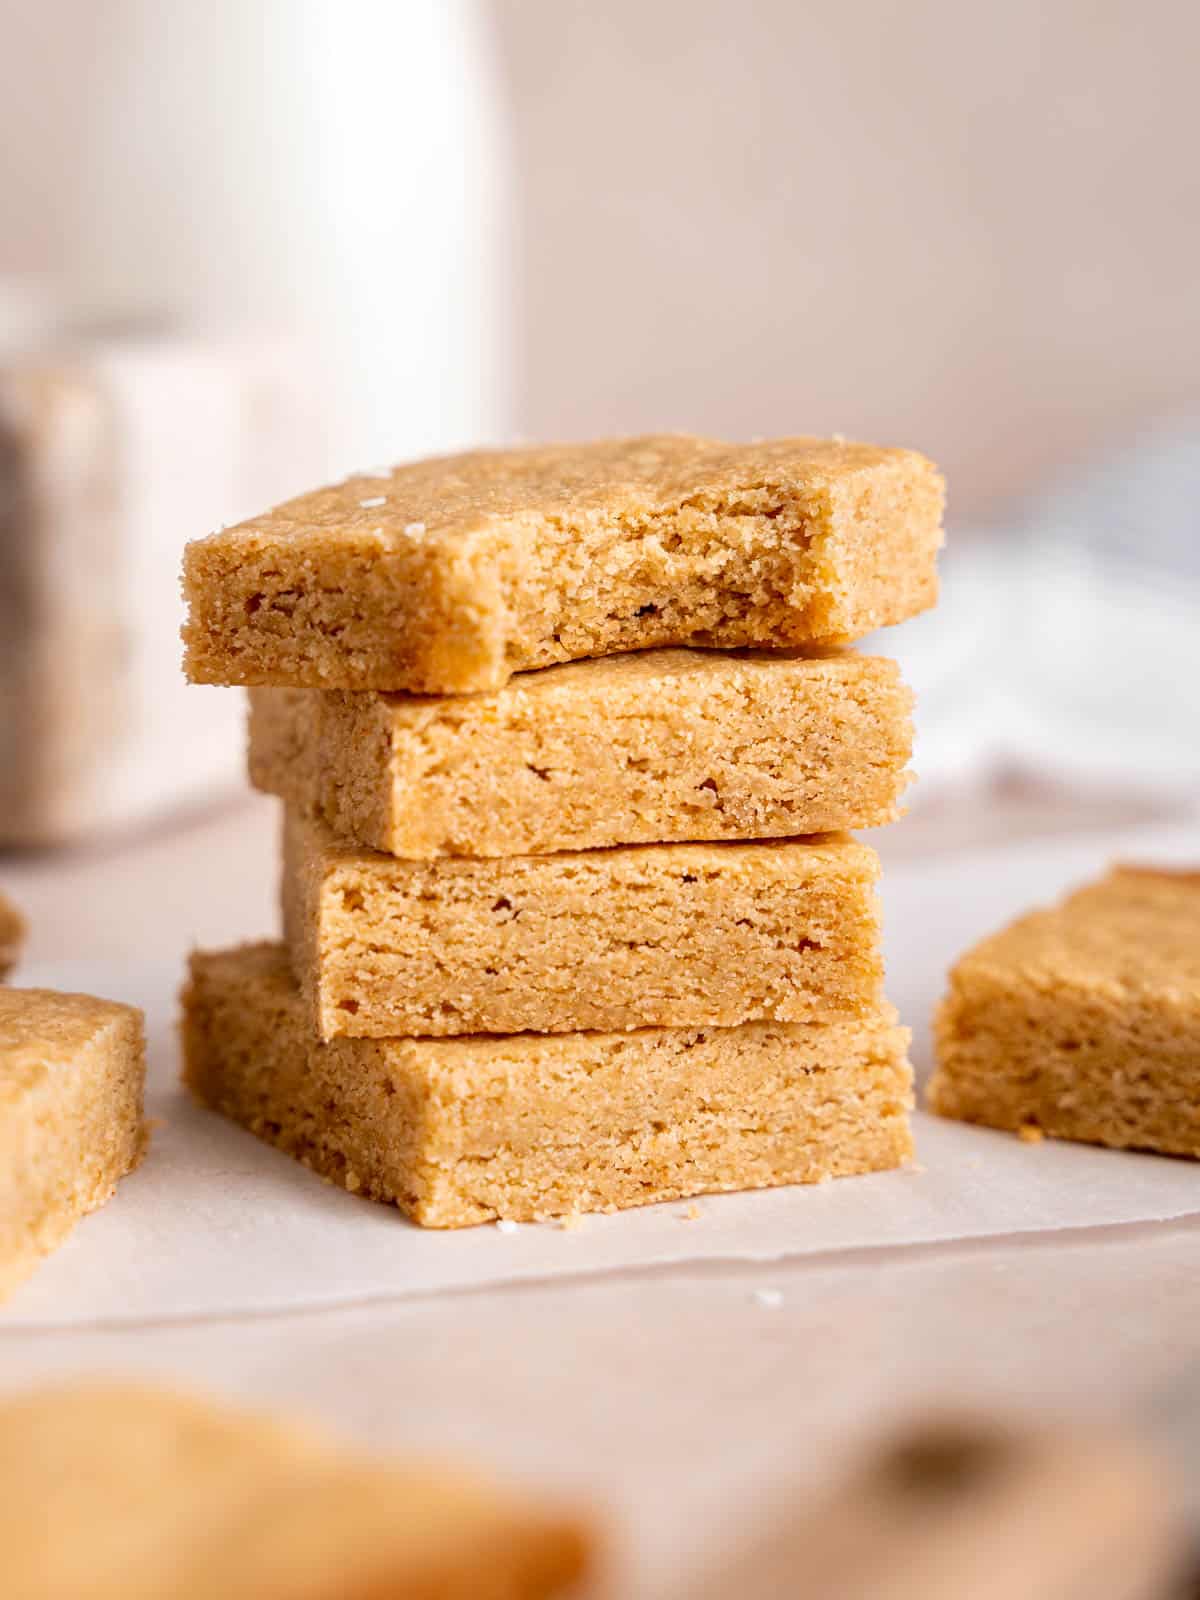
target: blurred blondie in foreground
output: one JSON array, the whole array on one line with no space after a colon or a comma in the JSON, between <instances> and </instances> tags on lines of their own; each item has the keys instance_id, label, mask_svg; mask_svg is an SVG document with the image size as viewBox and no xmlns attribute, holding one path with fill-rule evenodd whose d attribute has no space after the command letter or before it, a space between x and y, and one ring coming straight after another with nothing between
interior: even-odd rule
<instances>
[{"instance_id":1,"label":"blurred blondie in foreground","mask_svg":"<svg viewBox=\"0 0 1200 1600\"><path fill-rule=\"evenodd\" d=\"M545 1600L561 1592L589 1566L591 1538L576 1518L452 1467L375 1459L334 1445L296 1425L230 1411L167 1390L83 1382L0 1401L0 1592L17 1600L284 1600L385 1600L389 1596L437 1595L445 1600Z\"/></svg>"}]
</instances>

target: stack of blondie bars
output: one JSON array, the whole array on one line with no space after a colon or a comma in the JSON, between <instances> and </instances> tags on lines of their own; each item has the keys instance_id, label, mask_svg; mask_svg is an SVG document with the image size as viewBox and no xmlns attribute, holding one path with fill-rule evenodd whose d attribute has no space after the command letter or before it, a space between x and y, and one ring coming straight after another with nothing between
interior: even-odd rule
<instances>
[{"instance_id":1,"label":"stack of blondie bars","mask_svg":"<svg viewBox=\"0 0 1200 1600\"><path fill-rule=\"evenodd\" d=\"M909 1154L907 1036L883 997L876 854L845 831L892 821L907 780L911 701L893 663L843 647L934 602L942 480L919 454L803 438L740 447L671 435L572 447L474 453L356 477L189 546L185 562L187 668L194 681L251 685L250 777L283 801L283 942L195 955L184 1005L185 1076L195 1095L334 1181L434 1227L521 1220L890 1168Z\"/></svg>"}]
</instances>

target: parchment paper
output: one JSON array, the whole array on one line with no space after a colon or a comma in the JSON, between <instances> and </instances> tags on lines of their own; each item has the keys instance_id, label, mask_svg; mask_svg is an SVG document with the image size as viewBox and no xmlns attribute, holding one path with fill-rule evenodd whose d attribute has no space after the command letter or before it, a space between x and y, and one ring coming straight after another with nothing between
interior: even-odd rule
<instances>
[{"instance_id":1,"label":"parchment paper","mask_svg":"<svg viewBox=\"0 0 1200 1600\"><path fill-rule=\"evenodd\" d=\"M184 956L145 968L45 968L22 973L23 982L80 988L147 1007L152 1059L149 1111L166 1119L143 1166L0 1311L0 1327L19 1328L111 1325L277 1311L482 1287L494 1283L713 1259L775 1260L789 1256L910 1248L956 1240L1181 1218L1200 1211L1200 1164L1052 1143L1026 1145L1009 1136L917 1116L918 1166L908 1171L764 1193L702 1198L694 1221L685 1202L584 1220L574 1229L548 1223L503 1233L493 1226L448 1233L420 1231L393 1210L346 1195L213 1114L196 1109L175 1087L174 1000ZM885 876L890 993L915 1032L914 1059L922 1069L928 1062L927 1020L949 962L974 939L1007 917L1100 870L1111 856L1200 861L1200 829L1172 829L1148 834L1054 840L935 863L897 864Z\"/></svg>"}]
</instances>

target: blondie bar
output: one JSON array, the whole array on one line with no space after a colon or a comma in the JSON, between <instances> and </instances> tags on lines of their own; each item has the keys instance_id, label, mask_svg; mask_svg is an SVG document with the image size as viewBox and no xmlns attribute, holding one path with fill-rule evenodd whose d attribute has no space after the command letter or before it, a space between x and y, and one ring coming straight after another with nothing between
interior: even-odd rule
<instances>
[{"instance_id":1,"label":"blondie bar","mask_svg":"<svg viewBox=\"0 0 1200 1600\"><path fill-rule=\"evenodd\" d=\"M443 1600L542 1600L563 1590L587 1566L589 1539L577 1522L524 1497L441 1466L377 1460L332 1444L298 1426L218 1408L202 1400L150 1387L89 1382L29 1393L0 1404L0 1591L13 1600L264 1600L375 1600L436 1595Z\"/></svg>"},{"instance_id":2,"label":"blondie bar","mask_svg":"<svg viewBox=\"0 0 1200 1600\"><path fill-rule=\"evenodd\" d=\"M682 436L657 436L590 444L469 453L352 478L187 546L184 563L186 671L194 682L455 693L498 689L516 671L574 659L669 645L780 647L850 641L934 604L943 484L932 464L915 452L824 440L791 439L741 446Z\"/></svg>"},{"instance_id":3,"label":"blondie bar","mask_svg":"<svg viewBox=\"0 0 1200 1600\"><path fill-rule=\"evenodd\" d=\"M543 856L410 862L339 841L324 824L288 813L284 829L283 904L285 934L314 1025L323 1038L632 1029L650 1026L734 1025L753 1020L816 1020L871 1011L879 1003L882 972L876 853L848 836L806 841L634 846Z\"/></svg>"},{"instance_id":4,"label":"blondie bar","mask_svg":"<svg viewBox=\"0 0 1200 1600\"><path fill-rule=\"evenodd\" d=\"M11 902L0 892L0 980L5 979L15 966L24 941L25 931L24 919Z\"/></svg>"},{"instance_id":5,"label":"blondie bar","mask_svg":"<svg viewBox=\"0 0 1200 1600\"><path fill-rule=\"evenodd\" d=\"M1079 890L1054 909L1035 911L973 949L955 966L936 1024L938 1067L929 1089L930 1106L942 1115L1014 1130L1030 1127L1063 1138L1200 1158L1200 873L1118 866L1104 880Z\"/></svg>"},{"instance_id":6,"label":"blondie bar","mask_svg":"<svg viewBox=\"0 0 1200 1600\"><path fill-rule=\"evenodd\" d=\"M142 1014L135 1008L85 996L32 989L0 988L0 1300L65 1238L80 1217L107 1202L120 1179L137 1165L144 1150L143 1096L145 1061Z\"/></svg>"},{"instance_id":7,"label":"blondie bar","mask_svg":"<svg viewBox=\"0 0 1200 1600\"><path fill-rule=\"evenodd\" d=\"M517 676L495 694L437 698L280 688L250 690L249 769L255 786L326 822L340 835L410 860L454 856L497 857L637 843L781 837L880 825L897 818L912 746L911 697L893 661L848 652L814 658L665 649L572 663Z\"/></svg>"},{"instance_id":8,"label":"blondie bar","mask_svg":"<svg viewBox=\"0 0 1200 1600\"><path fill-rule=\"evenodd\" d=\"M863 1018L824 1024L754 1023L735 1028L650 1029L636 1032L317 1042L281 946L261 945L193 956L182 1021L186 1081L197 1098L349 1191L392 1204L426 1227L458 1227L500 1218L531 1220L575 1211L611 1210L708 1192L798 1183L895 1167L910 1155L908 1036L885 1005Z\"/></svg>"}]
</instances>

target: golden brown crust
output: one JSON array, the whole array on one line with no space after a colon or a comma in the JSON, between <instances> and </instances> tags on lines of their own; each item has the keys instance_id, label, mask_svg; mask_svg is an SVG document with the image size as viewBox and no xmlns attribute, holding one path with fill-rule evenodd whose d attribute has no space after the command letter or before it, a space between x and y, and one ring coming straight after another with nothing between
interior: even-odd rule
<instances>
[{"instance_id":1,"label":"golden brown crust","mask_svg":"<svg viewBox=\"0 0 1200 1600\"><path fill-rule=\"evenodd\" d=\"M1147 864L1118 862L1113 865L1112 874L1164 880L1174 883L1196 887L1200 886L1200 868L1181 868Z\"/></svg>"},{"instance_id":2,"label":"golden brown crust","mask_svg":"<svg viewBox=\"0 0 1200 1600\"><path fill-rule=\"evenodd\" d=\"M938 1066L928 1091L931 1107L942 1114L1014 1130L1030 1125L1054 1136L1200 1158L1200 1098L1197 1094L1197 1061L1200 1056L1200 903L1195 874L1170 869L1117 867L1100 881L1076 891L1055 908L1031 913L975 947L955 966L935 1023Z\"/></svg>"},{"instance_id":3,"label":"golden brown crust","mask_svg":"<svg viewBox=\"0 0 1200 1600\"><path fill-rule=\"evenodd\" d=\"M810 494L831 493L886 466L922 460L914 452L823 438L797 437L741 445L676 434L496 450L479 450L403 464L382 474L364 474L300 496L264 515L209 537L216 542L232 534L303 538L315 527L335 541L379 528L386 537L402 537L416 524L434 541L464 543L495 521L527 516L540 520L598 513L669 510L691 497L728 497L758 490L785 492L801 483ZM362 503L385 495L384 505Z\"/></svg>"},{"instance_id":4,"label":"golden brown crust","mask_svg":"<svg viewBox=\"0 0 1200 1600\"><path fill-rule=\"evenodd\" d=\"M184 1003L184 1078L197 1098L356 1194L398 1205L411 1219L430 1227L463 1227L498 1217L525 1220L589 1210L610 1210L717 1191L806 1182L898 1166L910 1155L908 1036L887 1006L867 1018L828 1024L755 1023L736 1028L650 1029L635 1032L318 1042L313 1035L281 946L263 945L194 956Z\"/></svg>"},{"instance_id":5,"label":"golden brown crust","mask_svg":"<svg viewBox=\"0 0 1200 1600\"><path fill-rule=\"evenodd\" d=\"M1165 991L1200 1003L1200 905L1190 875L1161 870L1116 870L1097 882L1078 889L1056 907L1033 911L982 942L962 958L954 973L967 976L1017 970L1048 986L1089 991L1102 988L1134 996L1157 996Z\"/></svg>"},{"instance_id":6,"label":"golden brown crust","mask_svg":"<svg viewBox=\"0 0 1200 1600\"><path fill-rule=\"evenodd\" d=\"M351 1454L296 1426L224 1410L188 1396L125 1384L78 1384L32 1393L0 1405L0 1536L6 1592L25 1600L114 1600L170 1593L174 1600L375 1600L401 1595L426 1600L546 1600L579 1577L590 1563L592 1539L580 1522L511 1492L438 1464L394 1464Z\"/></svg>"},{"instance_id":7,"label":"golden brown crust","mask_svg":"<svg viewBox=\"0 0 1200 1600\"><path fill-rule=\"evenodd\" d=\"M807 438L738 446L682 436L655 437L467 455L422 462L317 491L188 547L185 557L187 671L194 681L461 694L502 687L513 672L583 657L672 645L781 647L849 641L933 604L944 486L932 464L913 452Z\"/></svg>"},{"instance_id":8,"label":"golden brown crust","mask_svg":"<svg viewBox=\"0 0 1200 1600\"><path fill-rule=\"evenodd\" d=\"M843 652L813 657L668 649L576 662L519 675L497 693L437 698L273 688L250 690L249 769L254 784L362 844L412 860L447 856L501 857L654 842L761 839L848 830L892 822L907 783L912 734L910 694L892 660Z\"/></svg>"}]
</instances>

